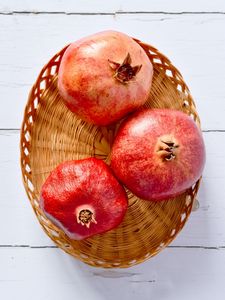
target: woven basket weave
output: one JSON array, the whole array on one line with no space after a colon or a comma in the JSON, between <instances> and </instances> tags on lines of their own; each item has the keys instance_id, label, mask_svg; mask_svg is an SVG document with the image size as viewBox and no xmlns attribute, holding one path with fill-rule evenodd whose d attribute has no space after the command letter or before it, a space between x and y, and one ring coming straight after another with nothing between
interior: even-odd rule
<instances>
[{"instance_id":1,"label":"woven basket weave","mask_svg":"<svg viewBox=\"0 0 225 300\"><path fill-rule=\"evenodd\" d=\"M107 268L122 267L128 267L141 262L155 255L171 242L182 228L190 214L199 186L199 181L184 194L170 201L152 202L139 199L127 190L129 205L128 211L121 225L117 228L104 234L100 234L83 241L75 241L70 239L47 219L39 207L39 198L41 186L51 170L60 163L67 160L78 159L94 156L107 162L117 125L106 127L100 127L89 124L81 120L66 108L57 91L57 76L61 59L67 47L65 47L50 60L48 64L44 66L30 92L24 115L21 133L21 166L24 185L32 206L41 225L50 238L61 248L68 253L88 264ZM192 97L180 73L165 56L153 47L136 40L146 52L154 67L154 77L150 96L145 106L151 108L172 108L181 110L192 116L199 127L200 123Z\"/></svg>"}]
</instances>

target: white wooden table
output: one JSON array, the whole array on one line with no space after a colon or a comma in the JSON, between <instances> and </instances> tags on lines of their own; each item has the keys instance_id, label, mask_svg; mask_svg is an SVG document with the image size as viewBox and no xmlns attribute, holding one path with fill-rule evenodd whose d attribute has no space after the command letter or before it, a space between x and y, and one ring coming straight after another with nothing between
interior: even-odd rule
<instances>
[{"instance_id":1,"label":"white wooden table","mask_svg":"<svg viewBox=\"0 0 225 300\"><path fill-rule=\"evenodd\" d=\"M0 0L0 191L0 299L7 300L16 299L31 300L50 299L82 299L96 300L127 299L131 300L164 299L169 300L184 299L225 300L225 117L225 0L203 1L191 1L167 0L149 1L144 0L88 1L49 1L45 0L33 1ZM19 161L19 130L28 93L42 66L59 50L65 45L81 37L106 29L115 29L136 37L155 46L170 58L182 73L193 94L201 119L207 151L207 161L199 194L200 208L192 214L183 230L172 244L157 256L142 264L128 269L108 270L92 268L72 258L57 248L43 232L36 219L26 196L22 185Z\"/></svg>"}]
</instances>

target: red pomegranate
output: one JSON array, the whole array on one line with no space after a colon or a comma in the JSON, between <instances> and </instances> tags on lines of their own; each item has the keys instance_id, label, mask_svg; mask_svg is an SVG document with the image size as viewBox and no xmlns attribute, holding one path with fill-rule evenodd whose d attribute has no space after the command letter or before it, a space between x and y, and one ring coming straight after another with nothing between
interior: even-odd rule
<instances>
[{"instance_id":1,"label":"red pomegranate","mask_svg":"<svg viewBox=\"0 0 225 300\"><path fill-rule=\"evenodd\" d=\"M112 174L108 166L101 160L94 158L89 158L81 160L64 162L52 171L42 187L40 201L40 205L45 214L54 224L60 228L72 239L79 240L87 238L99 233L103 233L116 227L120 224L126 212L128 203L126 194L123 188L118 182Z\"/></svg>"},{"instance_id":2,"label":"red pomegranate","mask_svg":"<svg viewBox=\"0 0 225 300\"><path fill-rule=\"evenodd\" d=\"M147 55L141 46L130 37L122 33L114 31L105 31L87 37L72 43L67 49L64 54L60 65L58 77L58 89L68 108L85 120L91 123L99 125L107 125L116 121L145 103L148 97L150 91L153 73L153 67Z\"/></svg>"},{"instance_id":3,"label":"red pomegranate","mask_svg":"<svg viewBox=\"0 0 225 300\"><path fill-rule=\"evenodd\" d=\"M205 162L205 149L202 134L191 117L179 111L167 109L147 109L136 113L125 122L120 129L116 137L112 148L111 159L111 166L116 176L135 194L142 199L151 200L165 200L176 196L182 193L193 185L201 176Z\"/></svg>"}]
</instances>

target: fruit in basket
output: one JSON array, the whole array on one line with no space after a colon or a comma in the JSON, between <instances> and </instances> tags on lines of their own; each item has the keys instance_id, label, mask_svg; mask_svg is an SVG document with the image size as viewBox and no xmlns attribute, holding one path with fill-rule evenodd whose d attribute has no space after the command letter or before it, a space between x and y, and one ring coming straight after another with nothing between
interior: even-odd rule
<instances>
[{"instance_id":1,"label":"fruit in basket","mask_svg":"<svg viewBox=\"0 0 225 300\"><path fill-rule=\"evenodd\" d=\"M130 112L133 111L145 103L148 98L151 86L153 73L153 67L146 53L140 45L130 37L122 33L114 31L105 31L87 37L72 43L67 49L64 54L60 65L58 77L58 90L68 108L85 120L91 123L99 125L107 125L120 119Z\"/></svg>"},{"instance_id":2,"label":"fruit in basket","mask_svg":"<svg viewBox=\"0 0 225 300\"><path fill-rule=\"evenodd\" d=\"M94 158L88 158L88 159L69 161L62 163L55 169L49 175L42 187L40 202L40 206L45 214L54 224L60 228L72 239L79 240L87 238L99 233L103 233L116 227L121 223L126 212L128 203L126 194L123 188L112 174L108 166L101 160Z\"/></svg>"},{"instance_id":3,"label":"fruit in basket","mask_svg":"<svg viewBox=\"0 0 225 300\"><path fill-rule=\"evenodd\" d=\"M143 199L150 200L165 200L176 196L182 193L193 185L201 176L205 162L205 151L204 142L200 131L191 117L182 112L170 109L145 109L134 114L123 123L116 137L112 148L111 159L111 166L117 178L129 188L134 194Z\"/></svg>"}]
</instances>

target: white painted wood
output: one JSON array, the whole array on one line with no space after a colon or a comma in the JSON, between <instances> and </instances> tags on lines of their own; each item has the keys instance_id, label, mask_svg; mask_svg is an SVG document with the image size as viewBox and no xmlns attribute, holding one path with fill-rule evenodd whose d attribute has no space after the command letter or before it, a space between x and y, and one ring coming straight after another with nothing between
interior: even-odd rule
<instances>
[{"instance_id":1,"label":"white painted wood","mask_svg":"<svg viewBox=\"0 0 225 300\"><path fill-rule=\"evenodd\" d=\"M55 15L0 15L0 89L1 99L4 103L0 110L0 128L20 128L28 93L42 67L50 58L55 53L70 42L92 33L107 29L116 29L154 45L169 57L182 73L194 96L202 121L203 129L225 129L225 103L224 99L225 91L224 79L225 61L224 57L225 49L225 15L192 15L134 14L111 16L90 16L54 14Z\"/></svg>"},{"instance_id":2,"label":"white painted wood","mask_svg":"<svg viewBox=\"0 0 225 300\"><path fill-rule=\"evenodd\" d=\"M128 269L114 270L107 270L92 268L68 256L58 249L45 249L3 248L0 251L0 287L2 299L7 300L17 299L30 300L38 300L43 299L52 300L73 299L106 300L124 299L135 300L139 299L144 300L154 299L167 300L172 300L176 299L189 300L201 299L208 300L214 299L219 300L223 300L225 292L224 280L225 276L225 249L217 250L187 249L166 249L159 255L146 262Z\"/></svg>"},{"instance_id":3,"label":"white painted wood","mask_svg":"<svg viewBox=\"0 0 225 300\"><path fill-rule=\"evenodd\" d=\"M19 131L0 131L0 208L0 245L21 245L40 246L53 245L49 238L45 235L37 221L24 190L21 179L19 160ZM197 211L192 213L185 227L172 244L174 246L224 247L225 245L225 220L224 216L225 208L225 190L224 186L225 178L225 154L223 150L225 147L225 132L206 132L204 136L207 152L207 161L203 176L203 181L200 190L198 198L200 202L200 207Z\"/></svg>"},{"instance_id":4,"label":"white painted wood","mask_svg":"<svg viewBox=\"0 0 225 300\"><path fill-rule=\"evenodd\" d=\"M27 197L23 186L20 167L19 146L19 131L0 131L0 245L22 245L26 244L37 245L48 245L52 244L41 229Z\"/></svg>"},{"instance_id":5,"label":"white painted wood","mask_svg":"<svg viewBox=\"0 0 225 300\"><path fill-rule=\"evenodd\" d=\"M149 1L143 0L116 0L110 1L94 0L80 0L72 1L68 0L64 1L60 0L47 0L49 1L41 0L37 1L17 0L0 0L0 11L5 12L19 11L38 12L55 12L78 13L105 13L128 12L172 12L225 12L225 2L222 0L206 1L202 0L194 1L188 1L170 0L168 4L168 0L153 0Z\"/></svg>"},{"instance_id":6,"label":"white painted wood","mask_svg":"<svg viewBox=\"0 0 225 300\"><path fill-rule=\"evenodd\" d=\"M42 230L35 217L22 185L19 162L19 132L11 130L0 130L0 296L3 300L22 299L44 299L51 300L72 299L109 300L113 299L146 300L152 299L167 300L185 299L223 300L225 292L224 280L225 250L225 190L224 186L225 178L225 132L204 132L207 151L207 162L199 194L200 208L192 213L185 227L172 244L160 254L143 264L125 270L105 270L92 268L72 258L57 248L42 248L54 246ZM224 80L225 58L225 0L205 1L191 1L165 0L151 1L141 0L137 1L119 0L112 1L86 0L69 1L63 0L34 1L18 0L0 0L0 93L1 97L0 120L0 128L19 128L21 123L28 92L42 67L54 53L61 49L64 45L83 36L106 29L115 29L136 37L154 45L169 57L182 73L194 96L202 120L203 130L225 130L225 104L224 100L225 90ZM94 13L107 15L84 15Z\"/></svg>"}]
</instances>

